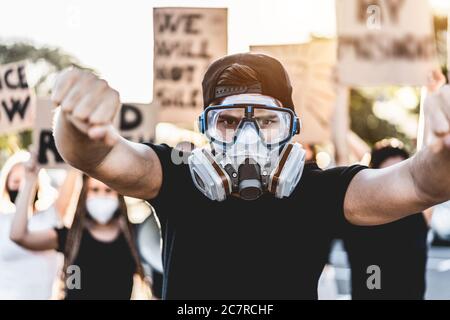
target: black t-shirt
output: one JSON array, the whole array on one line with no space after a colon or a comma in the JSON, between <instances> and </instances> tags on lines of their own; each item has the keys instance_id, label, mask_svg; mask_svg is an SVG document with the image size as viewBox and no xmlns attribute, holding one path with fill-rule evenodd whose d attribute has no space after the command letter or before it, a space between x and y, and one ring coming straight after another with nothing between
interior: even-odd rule
<instances>
[{"instance_id":1,"label":"black t-shirt","mask_svg":"<svg viewBox=\"0 0 450 320\"><path fill-rule=\"evenodd\" d=\"M152 288L152 294L155 298L160 299L162 298L163 277L163 275L161 272L154 270L152 270L152 285L151 290Z\"/></svg>"},{"instance_id":2,"label":"black t-shirt","mask_svg":"<svg viewBox=\"0 0 450 320\"><path fill-rule=\"evenodd\" d=\"M267 194L254 201L246 201L231 197L222 202L208 200L194 185L187 164L174 164L171 159L172 149L165 145L150 145L159 157L163 172L163 182L158 197L149 201L154 207L161 223L164 243L163 252L164 271L163 298L168 299L317 299L317 283L327 258L329 245L337 225L344 219L343 202L348 185L355 174L366 167L356 166L321 171L314 163L305 167L300 183L289 198L279 199Z\"/></svg>"},{"instance_id":3,"label":"black t-shirt","mask_svg":"<svg viewBox=\"0 0 450 320\"><path fill-rule=\"evenodd\" d=\"M425 292L425 274L427 254L427 236L428 228L422 213L418 213L385 225L370 227L357 226L345 224L343 230L343 237L352 271L352 299L423 299ZM367 285L368 274L366 269L373 264L380 268L381 289L376 290L370 290Z\"/></svg>"},{"instance_id":4,"label":"black t-shirt","mask_svg":"<svg viewBox=\"0 0 450 320\"><path fill-rule=\"evenodd\" d=\"M99 241L93 237L87 229L84 229L78 254L73 264L79 267L81 272L81 289L66 289L66 300L90 300L94 299L109 300L128 300L131 296L133 284L133 276L136 271L136 265L125 237L122 232L116 239L110 242L105 242ZM56 229L58 236L58 248L57 250L64 253L67 236L69 231L66 227L61 229Z\"/></svg>"}]
</instances>

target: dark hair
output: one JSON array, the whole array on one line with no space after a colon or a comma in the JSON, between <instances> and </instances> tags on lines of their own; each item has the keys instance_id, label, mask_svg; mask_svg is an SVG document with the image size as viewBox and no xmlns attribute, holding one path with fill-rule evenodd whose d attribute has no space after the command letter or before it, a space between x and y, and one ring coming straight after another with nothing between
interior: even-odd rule
<instances>
[{"instance_id":1,"label":"dark hair","mask_svg":"<svg viewBox=\"0 0 450 320\"><path fill-rule=\"evenodd\" d=\"M401 142L396 139L386 139L377 143L373 149L372 148L370 167L375 168L380 168L381 164L390 158L396 157L400 157L405 160L409 158L409 154L406 150Z\"/></svg>"}]
</instances>

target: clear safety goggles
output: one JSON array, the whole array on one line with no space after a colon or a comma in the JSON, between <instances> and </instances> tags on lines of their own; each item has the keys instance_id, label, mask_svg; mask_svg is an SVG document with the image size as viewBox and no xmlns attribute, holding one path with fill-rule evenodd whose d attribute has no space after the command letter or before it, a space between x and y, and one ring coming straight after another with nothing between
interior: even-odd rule
<instances>
[{"instance_id":1,"label":"clear safety goggles","mask_svg":"<svg viewBox=\"0 0 450 320\"><path fill-rule=\"evenodd\" d=\"M229 145L235 142L240 131L246 123L253 123L263 143L269 147L286 143L296 134L300 133L300 122L298 118L292 110L285 108L259 104L247 104L237 104L210 106L206 108L199 118L199 127L201 132L205 134L208 139L213 142L225 145Z\"/></svg>"}]
</instances>

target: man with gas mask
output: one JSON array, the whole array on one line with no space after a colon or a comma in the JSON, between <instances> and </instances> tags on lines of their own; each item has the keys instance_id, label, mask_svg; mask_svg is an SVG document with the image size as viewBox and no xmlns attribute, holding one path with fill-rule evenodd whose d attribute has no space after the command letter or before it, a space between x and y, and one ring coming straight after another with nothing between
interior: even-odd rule
<instances>
[{"instance_id":1,"label":"man with gas mask","mask_svg":"<svg viewBox=\"0 0 450 320\"><path fill-rule=\"evenodd\" d=\"M224 201L231 193L245 200L256 200L265 192L270 192L278 198L288 197L299 181L304 165L305 151L297 144L290 144L291 137L300 132L300 122L291 106L283 109L283 105L293 106L288 86L277 85L276 81L287 79L282 68L278 73L260 83L257 74L252 70L259 69L261 73L269 73L271 69L275 69L275 60L257 59L250 55L247 63L251 66L234 63L222 70L223 63L214 64L205 76L204 89L205 87L204 100L207 106L199 119L199 129L211 141L210 149L195 149L189 159L189 163L194 183L210 200ZM263 85L271 91L261 96ZM252 62L257 64L252 68Z\"/></svg>"},{"instance_id":2,"label":"man with gas mask","mask_svg":"<svg viewBox=\"0 0 450 320\"><path fill-rule=\"evenodd\" d=\"M227 56L212 63L204 76L203 85L204 112L199 116L199 127L210 142L209 147L193 150L187 163L180 163L179 153L165 145L137 144L122 139L111 124L120 106L120 96L107 83L88 72L72 69L64 71L57 79L51 99L61 107L56 116L55 137L58 150L67 162L107 184L122 194L148 200L152 203L161 222L164 244L164 299L317 299L317 282L326 261L329 242L337 225L345 220L356 225L377 225L397 220L450 198L450 130L447 116L450 112L450 88L446 87L428 98L427 104L434 114L432 129L441 137L436 144L408 160L389 168L374 170L361 166L342 167L323 171L313 164L304 164L305 153L301 146L291 142L292 137L301 131L301 123L294 111L291 85L285 69L276 59L265 55L248 53Z\"/></svg>"}]
</instances>

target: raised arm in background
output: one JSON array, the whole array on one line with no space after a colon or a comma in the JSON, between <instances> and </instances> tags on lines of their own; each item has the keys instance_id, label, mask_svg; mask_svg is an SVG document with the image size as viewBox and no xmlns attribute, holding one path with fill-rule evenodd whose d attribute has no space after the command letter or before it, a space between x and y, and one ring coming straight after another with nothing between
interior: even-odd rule
<instances>
[{"instance_id":1,"label":"raised arm in background","mask_svg":"<svg viewBox=\"0 0 450 320\"><path fill-rule=\"evenodd\" d=\"M32 215L34 196L36 191L38 175L39 170L37 166L35 158L32 156L30 160L25 165L25 181L23 186L20 190L16 202L16 210L11 227L10 234L10 239L23 247L32 250L44 250L57 249L58 243L57 235L56 231L52 229L41 231L28 231L28 218Z\"/></svg>"},{"instance_id":2,"label":"raised arm in background","mask_svg":"<svg viewBox=\"0 0 450 320\"><path fill-rule=\"evenodd\" d=\"M60 219L62 220L66 214L69 206L75 193L75 188L77 180L80 176L80 172L77 169L71 168L67 171L63 184L59 188L58 192L58 196L54 204L56 210L58 214Z\"/></svg>"}]
</instances>

